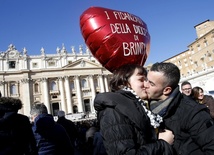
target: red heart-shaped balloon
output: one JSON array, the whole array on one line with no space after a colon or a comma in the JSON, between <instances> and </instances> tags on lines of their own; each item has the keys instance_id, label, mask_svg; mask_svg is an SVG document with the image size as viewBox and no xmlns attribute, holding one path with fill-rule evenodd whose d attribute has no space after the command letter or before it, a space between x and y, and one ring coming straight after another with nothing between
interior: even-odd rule
<instances>
[{"instance_id":1,"label":"red heart-shaped balloon","mask_svg":"<svg viewBox=\"0 0 214 155\"><path fill-rule=\"evenodd\" d=\"M135 64L144 65L145 62L149 54L150 46L150 36L148 31L147 26L143 20L138 17L127 12L118 11L100 7L91 7L86 10L83 13L80 17L80 29L86 44L92 53L95 58L108 70L112 72L119 67L126 64Z\"/></svg>"}]
</instances>

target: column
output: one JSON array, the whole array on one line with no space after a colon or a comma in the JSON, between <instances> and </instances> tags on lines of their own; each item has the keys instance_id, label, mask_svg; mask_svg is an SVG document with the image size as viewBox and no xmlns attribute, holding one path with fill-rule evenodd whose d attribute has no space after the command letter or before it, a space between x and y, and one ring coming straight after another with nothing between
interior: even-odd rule
<instances>
[{"instance_id":1,"label":"column","mask_svg":"<svg viewBox=\"0 0 214 155\"><path fill-rule=\"evenodd\" d=\"M4 96L7 97L10 95L8 94L10 90L9 85L9 83L5 81L4 82Z\"/></svg>"},{"instance_id":2,"label":"column","mask_svg":"<svg viewBox=\"0 0 214 155\"><path fill-rule=\"evenodd\" d=\"M24 114L28 116L30 116L31 105L30 94L31 89L30 91L30 86L29 82L30 84L30 79L28 78L24 79L21 79L22 88L22 92L25 92L20 94L24 95L23 96L22 99Z\"/></svg>"},{"instance_id":3,"label":"column","mask_svg":"<svg viewBox=\"0 0 214 155\"><path fill-rule=\"evenodd\" d=\"M66 114L67 112L67 108L65 102L65 95L63 82L63 78L61 77L58 78L59 82L60 95L61 99L61 108L64 112L65 111Z\"/></svg>"},{"instance_id":4,"label":"column","mask_svg":"<svg viewBox=\"0 0 214 155\"><path fill-rule=\"evenodd\" d=\"M41 79L43 83L43 88L44 94L43 95L44 99L44 103L46 106L49 114L50 113L51 113L50 105L49 92L47 78L43 78Z\"/></svg>"},{"instance_id":5,"label":"column","mask_svg":"<svg viewBox=\"0 0 214 155\"><path fill-rule=\"evenodd\" d=\"M103 79L103 75L98 75L99 79L100 87L100 92L105 92L104 83Z\"/></svg>"},{"instance_id":6,"label":"column","mask_svg":"<svg viewBox=\"0 0 214 155\"><path fill-rule=\"evenodd\" d=\"M67 106L67 111L68 109L67 113L73 113L73 106L71 96L71 89L70 91L71 87L70 89L69 77L67 76L65 76L65 88L66 92Z\"/></svg>"},{"instance_id":7,"label":"column","mask_svg":"<svg viewBox=\"0 0 214 155\"><path fill-rule=\"evenodd\" d=\"M104 80L106 92L109 92L109 88L107 75L105 75L104 78Z\"/></svg>"},{"instance_id":8,"label":"column","mask_svg":"<svg viewBox=\"0 0 214 155\"><path fill-rule=\"evenodd\" d=\"M82 98L82 94L80 84L79 76L75 76L76 90L77 99L78 103L78 112L83 112L83 107Z\"/></svg>"},{"instance_id":9,"label":"column","mask_svg":"<svg viewBox=\"0 0 214 155\"><path fill-rule=\"evenodd\" d=\"M5 97L5 81L0 81L0 88L1 96L4 97Z\"/></svg>"},{"instance_id":10,"label":"column","mask_svg":"<svg viewBox=\"0 0 214 155\"><path fill-rule=\"evenodd\" d=\"M93 75L89 75L89 78L91 90L91 95L92 95L90 104L91 112L95 112L94 107L94 99L96 95L96 92L94 82Z\"/></svg>"}]
</instances>

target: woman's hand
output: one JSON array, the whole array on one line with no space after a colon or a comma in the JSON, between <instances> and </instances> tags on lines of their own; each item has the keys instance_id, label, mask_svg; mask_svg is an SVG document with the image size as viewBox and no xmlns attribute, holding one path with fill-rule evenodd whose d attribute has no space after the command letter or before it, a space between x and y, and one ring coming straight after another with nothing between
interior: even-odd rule
<instances>
[{"instance_id":1,"label":"woman's hand","mask_svg":"<svg viewBox=\"0 0 214 155\"><path fill-rule=\"evenodd\" d=\"M165 130L159 133L158 138L159 139L161 139L167 142L171 145L173 144L174 140L174 133L173 135L172 131L168 130L165 129Z\"/></svg>"}]
</instances>

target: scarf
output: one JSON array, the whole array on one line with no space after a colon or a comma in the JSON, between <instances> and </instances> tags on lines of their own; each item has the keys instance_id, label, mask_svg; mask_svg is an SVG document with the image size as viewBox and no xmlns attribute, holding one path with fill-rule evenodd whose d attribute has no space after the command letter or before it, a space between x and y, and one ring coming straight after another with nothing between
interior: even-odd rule
<instances>
[{"instance_id":1,"label":"scarf","mask_svg":"<svg viewBox=\"0 0 214 155\"><path fill-rule=\"evenodd\" d=\"M150 107L153 113L158 114L163 117L166 113L169 105L174 98L179 92L179 87L177 87L169 96L166 100L162 101L153 101L150 103Z\"/></svg>"},{"instance_id":2,"label":"scarf","mask_svg":"<svg viewBox=\"0 0 214 155\"><path fill-rule=\"evenodd\" d=\"M150 119L150 123L154 128L158 128L159 127L161 122L163 122L163 120L161 116L154 113L148 109L147 109L145 101L144 103L143 100L138 96L134 90L128 87L124 87L123 89L124 91L128 91L132 93L137 99L138 101L144 109L146 113L146 114L149 118Z\"/></svg>"}]
</instances>

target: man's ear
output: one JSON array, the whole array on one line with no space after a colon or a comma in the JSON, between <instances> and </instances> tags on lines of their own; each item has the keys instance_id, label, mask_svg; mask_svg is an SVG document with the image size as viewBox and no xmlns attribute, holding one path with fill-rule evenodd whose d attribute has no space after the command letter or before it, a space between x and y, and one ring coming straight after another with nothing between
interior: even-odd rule
<instances>
[{"instance_id":1,"label":"man's ear","mask_svg":"<svg viewBox=\"0 0 214 155\"><path fill-rule=\"evenodd\" d=\"M163 91L163 94L168 96L172 91L172 88L170 87L165 87Z\"/></svg>"}]
</instances>

